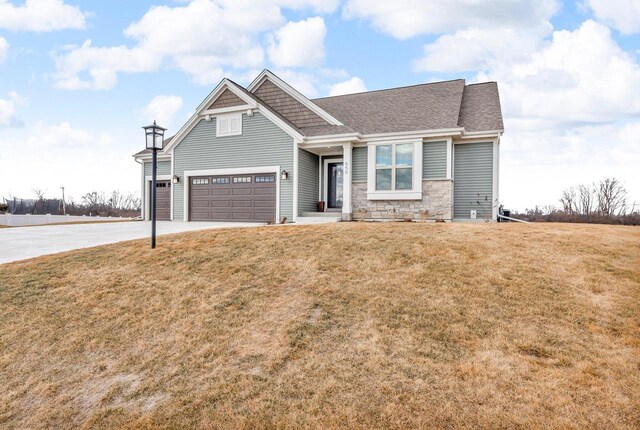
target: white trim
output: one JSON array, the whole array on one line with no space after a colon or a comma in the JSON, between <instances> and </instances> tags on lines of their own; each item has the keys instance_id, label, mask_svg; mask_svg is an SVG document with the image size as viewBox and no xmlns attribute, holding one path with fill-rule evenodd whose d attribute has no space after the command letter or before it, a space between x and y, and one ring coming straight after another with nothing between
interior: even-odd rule
<instances>
[{"instance_id":1,"label":"white trim","mask_svg":"<svg viewBox=\"0 0 640 430\"><path fill-rule=\"evenodd\" d=\"M152 155L150 154L146 154L142 156L135 156L134 158L135 160L143 163L152 162ZM169 155L163 155L157 154L157 161L167 161L171 160L171 156Z\"/></svg>"},{"instance_id":2,"label":"white trim","mask_svg":"<svg viewBox=\"0 0 640 430\"><path fill-rule=\"evenodd\" d=\"M145 175L144 178L144 199L145 205L144 220L150 220L150 209L146 203L150 196L151 187L152 179L152 175ZM156 175L156 181L168 181L172 182L172 175ZM172 215L170 212L170 219L173 220ZM172 189L174 184L171 184Z\"/></svg>"},{"instance_id":3,"label":"white trim","mask_svg":"<svg viewBox=\"0 0 640 430\"><path fill-rule=\"evenodd\" d=\"M247 88L249 92L253 93L264 81L268 80L313 112L330 124L335 125L343 125L341 122L315 104L284 81L266 69L261 72Z\"/></svg>"},{"instance_id":4,"label":"white trim","mask_svg":"<svg viewBox=\"0 0 640 430\"><path fill-rule=\"evenodd\" d=\"M493 141L493 168L492 199L492 220L497 221L498 210L499 202L499 157L499 138Z\"/></svg>"},{"instance_id":5,"label":"white trim","mask_svg":"<svg viewBox=\"0 0 640 430\"><path fill-rule=\"evenodd\" d=\"M171 182L170 199L170 220L173 221L174 217L173 211L174 201L174 188L176 184L173 183L173 176L175 176L174 169L174 151L171 151Z\"/></svg>"},{"instance_id":6,"label":"white trim","mask_svg":"<svg viewBox=\"0 0 640 430\"><path fill-rule=\"evenodd\" d=\"M367 192L367 199L370 200L422 200L422 191L413 191L409 190L407 191L375 191Z\"/></svg>"},{"instance_id":7,"label":"white trim","mask_svg":"<svg viewBox=\"0 0 640 430\"><path fill-rule=\"evenodd\" d=\"M257 108L257 104L255 103L252 105L240 105L222 108L211 109L207 109L201 112L199 116L214 116L222 114L235 112L242 111L247 111L247 113Z\"/></svg>"},{"instance_id":8,"label":"white trim","mask_svg":"<svg viewBox=\"0 0 640 430\"><path fill-rule=\"evenodd\" d=\"M299 151L298 142L294 138L293 143L293 180L293 200L292 207L293 205L292 216L292 222L296 222L298 214L298 189L299 183L298 179L299 163Z\"/></svg>"},{"instance_id":9,"label":"white trim","mask_svg":"<svg viewBox=\"0 0 640 430\"><path fill-rule=\"evenodd\" d=\"M423 148L424 144L422 139L414 141L396 140L391 140L372 143L368 143L367 183L367 200L422 200L422 166ZM412 181L412 190L376 190L376 179L375 154L377 146L392 145L392 147L397 144L406 144L411 142L413 146ZM392 188L394 185L395 179L395 151L392 149Z\"/></svg>"},{"instance_id":10,"label":"white trim","mask_svg":"<svg viewBox=\"0 0 640 430\"><path fill-rule=\"evenodd\" d=\"M145 213L145 209L146 205L145 200L145 181L144 166L144 162L143 162L136 160L136 162L139 162L141 167L141 179L140 177L141 183L140 181L142 199L141 200L141 211L140 215L144 220Z\"/></svg>"},{"instance_id":11,"label":"white trim","mask_svg":"<svg viewBox=\"0 0 640 430\"><path fill-rule=\"evenodd\" d=\"M453 177L453 143L453 139L449 137L447 140L446 167L446 179L452 179Z\"/></svg>"},{"instance_id":12,"label":"white trim","mask_svg":"<svg viewBox=\"0 0 640 430\"><path fill-rule=\"evenodd\" d=\"M343 196L342 219L346 221L350 221L352 216L352 144L343 144Z\"/></svg>"},{"instance_id":13,"label":"white trim","mask_svg":"<svg viewBox=\"0 0 640 430\"><path fill-rule=\"evenodd\" d=\"M483 137L496 138L503 134L504 130L488 130L484 131L464 132L461 138L464 139L474 139L479 137Z\"/></svg>"},{"instance_id":14,"label":"white trim","mask_svg":"<svg viewBox=\"0 0 640 430\"><path fill-rule=\"evenodd\" d=\"M246 174L269 173L276 173L276 222L279 222L280 218L280 166L262 166L260 167L230 168L195 170L185 170L183 173L184 180L183 187L183 221L188 222L189 220L189 195L190 178L196 176L238 175Z\"/></svg>"},{"instance_id":15,"label":"white trim","mask_svg":"<svg viewBox=\"0 0 640 430\"><path fill-rule=\"evenodd\" d=\"M328 163L344 163L343 158L323 158L323 193L322 199L325 203L325 210L329 209L328 206ZM344 195L344 187L343 189L343 197ZM344 180L343 182L343 188L344 186ZM344 198L343 201L344 203Z\"/></svg>"},{"instance_id":16,"label":"white trim","mask_svg":"<svg viewBox=\"0 0 640 430\"><path fill-rule=\"evenodd\" d=\"M309 136L304 138L304 142L306 145L323 144L336 145L343 144L346 142L360 142L360 133L347 133L345 134L324 135L320 136Z\"/></svg>"},{"instance_id":17,"label":"white trim","mask_svg":"<svg viewBox=\"0 0 640 430\"><path fill-rule=\"evenodd\" d=\"M364 134L360 136L362 140L366 140L368 142L391 140L397 141L403 139L439 137L454 136L460 135L464 132L464 128L451 128L449 129L423 130L419 130L407 132L382 133L374 134Z\"/></svg>"}]
</instances>

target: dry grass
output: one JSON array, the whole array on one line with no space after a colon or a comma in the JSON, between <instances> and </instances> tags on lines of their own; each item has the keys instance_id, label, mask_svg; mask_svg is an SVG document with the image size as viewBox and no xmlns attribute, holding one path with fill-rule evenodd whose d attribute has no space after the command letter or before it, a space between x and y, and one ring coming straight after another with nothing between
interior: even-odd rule
<instances>
[{"instance_id":1,"label":"dry grass","mask_svg":"<svg viewBox=\"0 0 640 430\"><path fill-rule=\"evenodd\" d=\"M173 428L188 427L235 428L638 428L640 424L640 229L632 227L571 225L344 223L315 226L293 226L197 232L159 238L160 247L153 253L145 240L117 244L0 266L0 427L37 428Z\"/></svg>"}]
</instances>

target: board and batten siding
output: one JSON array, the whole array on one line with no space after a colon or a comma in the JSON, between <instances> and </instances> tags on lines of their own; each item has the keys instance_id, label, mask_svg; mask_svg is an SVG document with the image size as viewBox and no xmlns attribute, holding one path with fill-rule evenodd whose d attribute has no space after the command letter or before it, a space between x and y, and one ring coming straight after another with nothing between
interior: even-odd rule
<instances>
[{"instance_id":1,"label":"board and batten siding","mask_svg":"<svg viewBox=\"0 0 640 430\"><path fill-rule=\"evenodd\" d=\"M493 142L454 144L454 219L470 219L470 211L473 209L477 210L477 219L491 219L493 206ZM480 201L480 206L475 202Z\"/></svg>"},{"instance_id":2,"label":"board and batten siding","mask_svg":"<svg viewBox=\"0 0 640 430\"><path fill-rule=\"evenodd\" d=\"M442 179L446 179L447 175L447 141L439 141L437 142L425 142L423 146L423 180Z\"/></svg>"},{"instance_id":3,"label":"board and batten siding","mask_svg":"<svg viewBox=\"0 0 640 430\"><path fill-rule=\"evenodd\" d=\"M171 161L157 161L157 175L171 175ZM152 162L144 162L144 173L145 177L152 175Z\"/></svg>"},{"instance_id":4,"label":"board and batten siding","mask_svg":"<svg viewBox=\"0 0 640 430\"><path fill-rule=\"evenodd\" d=\"M298 163L299 178L298 183L298 209L299 213L306 212L315 212L317 207L319 184L319 156L302 149L298 149L299 152Z\"/></svg>"},{"instance_id":5,"label":"board and batten siding","mask_svg":"<svg viewBox=\"0 0 640 430\"><path fill-rule=\"evenodd\" d=\"M216 120L207 121L202 118L174 149L174 174L181 178L180 183L174 185L173 202L174 220L182 220L184 216L184 170L195 170L272 166L276 165L290 173L288 180L281 180L278 173L277 178L280 182L280 217L287 217L288 221L293 221L293 156L294 152L293 138L261 114L257 111L252 116L242 115L242 135L234 136L216 137Z\"/></svg>"}]
</instances>

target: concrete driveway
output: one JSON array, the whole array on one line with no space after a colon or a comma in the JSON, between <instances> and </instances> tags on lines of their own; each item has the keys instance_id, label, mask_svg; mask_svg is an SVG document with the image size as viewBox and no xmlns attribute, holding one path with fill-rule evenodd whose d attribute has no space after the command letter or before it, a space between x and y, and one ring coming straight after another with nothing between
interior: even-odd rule
<instances>
[{"instance_id":1,"label":"concrete driveway","mask_svg":"<svg viewBox=\"0 0 640 430\"><path fill-rule=\"evenodd\" d=\"M25 259L77 249L84 248L142 238L150 238L151 222L133 222L101 223L41 226L6 228L0 229L0 264ZM199 222L158 221L157 226L157 235L177 233L197 230L238 227L256 227L264 224L243 223Z\"/></svg>"}]
</instances>

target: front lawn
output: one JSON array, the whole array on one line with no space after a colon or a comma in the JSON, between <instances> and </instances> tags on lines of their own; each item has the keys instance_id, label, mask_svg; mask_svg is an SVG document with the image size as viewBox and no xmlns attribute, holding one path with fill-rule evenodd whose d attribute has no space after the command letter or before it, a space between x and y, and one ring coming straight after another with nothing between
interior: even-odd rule
<instances>
[{"instance_id":1,"label":"front lawn","mask_svg":"<svg viewBox=\"0 0 640 430\"><path fill-rule=\"evenodd\" d=\"M543 224L492 224L340 223L314 226L286 226L204 231L159 237L159 248L152 252L146 240L104 246L0 266L0 427L5 428L166 428L203 427L236 429L263 428L638 428L640 424L640 227Z\"/></svg>"}]
</instances>

